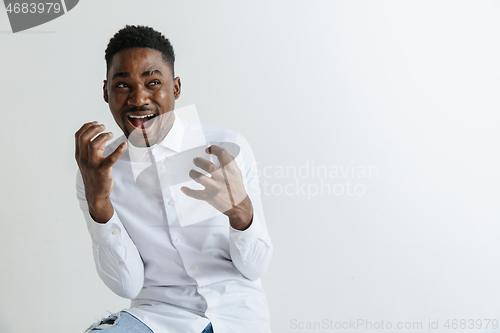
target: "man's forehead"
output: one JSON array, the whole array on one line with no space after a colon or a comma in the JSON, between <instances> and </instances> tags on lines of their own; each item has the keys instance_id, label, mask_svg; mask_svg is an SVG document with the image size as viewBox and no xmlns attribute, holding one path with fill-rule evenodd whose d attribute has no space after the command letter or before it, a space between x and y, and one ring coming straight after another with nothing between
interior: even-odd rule
<instances>
[{"instance_id":1,"label":"man's forehead","mask_svg":"<svg viewBox=\"0 0 500 333\"><path fill-rule=\"evenodd\" d=\"M140 71L140 75L145 72L152 72L159 71L164 76L171 73L170 65L166 61L160 51L148 48L134 48L120 51L113 56L108 75L113 75L120 72L127 73Z\"/></svg>"}]
</instances>

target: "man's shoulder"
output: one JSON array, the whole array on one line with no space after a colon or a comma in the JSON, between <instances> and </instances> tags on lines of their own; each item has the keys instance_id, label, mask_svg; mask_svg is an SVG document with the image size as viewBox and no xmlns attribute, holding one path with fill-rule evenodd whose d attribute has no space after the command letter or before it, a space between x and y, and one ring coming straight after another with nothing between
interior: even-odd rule
<instances>
[{"instance_id":1,"label":"man's shoulder","mask_svg":"<svg viewBox=\"0 0 500 333\"><path fill-rule=\"evenodd\" d=\"M209 124L187 121L183 120L184 126L184 134L183 149L190 149L194 147L216 145L225 149L240 162L244 160L250 161L254 159L252 150L247 140L240 133L217 126Z\"/></svg>"},{"instance_id":2,"label":"man's shoulder","mask_svg":"<svg viewBox=\"0 0 500 333\"><path fill-rule=\"evenodd\" d=\"M210 124L193 122L192 121L183 119L184 132L184 136L187 137L194 135L199 134L200 130L205 138L207 143L214 142L232 142L236 143L246 141L244 137L240 133L224 128Z\"/></svg>"},{"instance_id":3,"label":"man's shoulder","mask_svg":"<svg viewBox=\"0 0 500 333\"><path fill-rule=\"evenodd\" d=\"M201 125L204 134L208 142L225 140L223 141L233 142L242 138L242 135L234 131L219 127L214 125L206 124L202 123Z\"/></svg>"}]
</instances>

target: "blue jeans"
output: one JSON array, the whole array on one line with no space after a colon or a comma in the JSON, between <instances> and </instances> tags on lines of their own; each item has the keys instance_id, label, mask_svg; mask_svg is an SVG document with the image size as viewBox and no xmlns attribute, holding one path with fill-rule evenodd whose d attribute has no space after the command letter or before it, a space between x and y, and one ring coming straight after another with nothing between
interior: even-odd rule
<instances>
[{"instance_id":1,"label":"blue jeans","mask_svg":"<svg viewBox=\"0 0 500 333\"><path fill-rule=\"evenodd\" d=\"M106 318L102 319L100 322L93 325L86 330L85 333L97 332L108 333L153 333L153 331L139 320L130 314L124 311L111 315ZM201 333L213 333L212 326L210 322Z\"/></svg>"}]
</instances>

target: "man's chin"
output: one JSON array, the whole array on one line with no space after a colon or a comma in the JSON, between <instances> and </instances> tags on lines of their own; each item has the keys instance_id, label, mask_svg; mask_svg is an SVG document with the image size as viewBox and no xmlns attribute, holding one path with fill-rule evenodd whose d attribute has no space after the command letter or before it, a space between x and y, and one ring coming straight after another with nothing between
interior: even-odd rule
<instances>
[{"instance_id":1,"label":"man's chin","mask_svg":"<svg viewBox=\"0 0 500 333\"><path fill-rule=\"evenodd\" d=\"M127 136L127 138L129 143L136 147L142 148L145 147L149 147L153 146L158 143L158 139L157 135L148 135L148 133L140 133L135 131L131 133Z\"/></svg>"}]
</instances>

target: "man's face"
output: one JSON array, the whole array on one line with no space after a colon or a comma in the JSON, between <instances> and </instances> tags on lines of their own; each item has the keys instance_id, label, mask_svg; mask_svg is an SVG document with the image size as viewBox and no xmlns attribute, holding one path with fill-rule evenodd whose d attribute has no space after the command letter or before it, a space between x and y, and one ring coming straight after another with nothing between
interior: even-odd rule
<instances>
[{"instance_id":1,"label":"man's face","mask_svg":"<svg viewBox=\"0 0 500 333\"><path fill-rule=\"evenodd\" d=\"M104 98L107 103L116 122L131 143L138 147L151 146L161 141L166 135L172 126L174 119L173 111L175 104L175 100L179 97L181 84L178 76L173 80L171 68L164 60L160 51L147 48L135 48L121 51L114 55L108 74L107 80L104 81Z\"/></svg>"}]
</instances>

